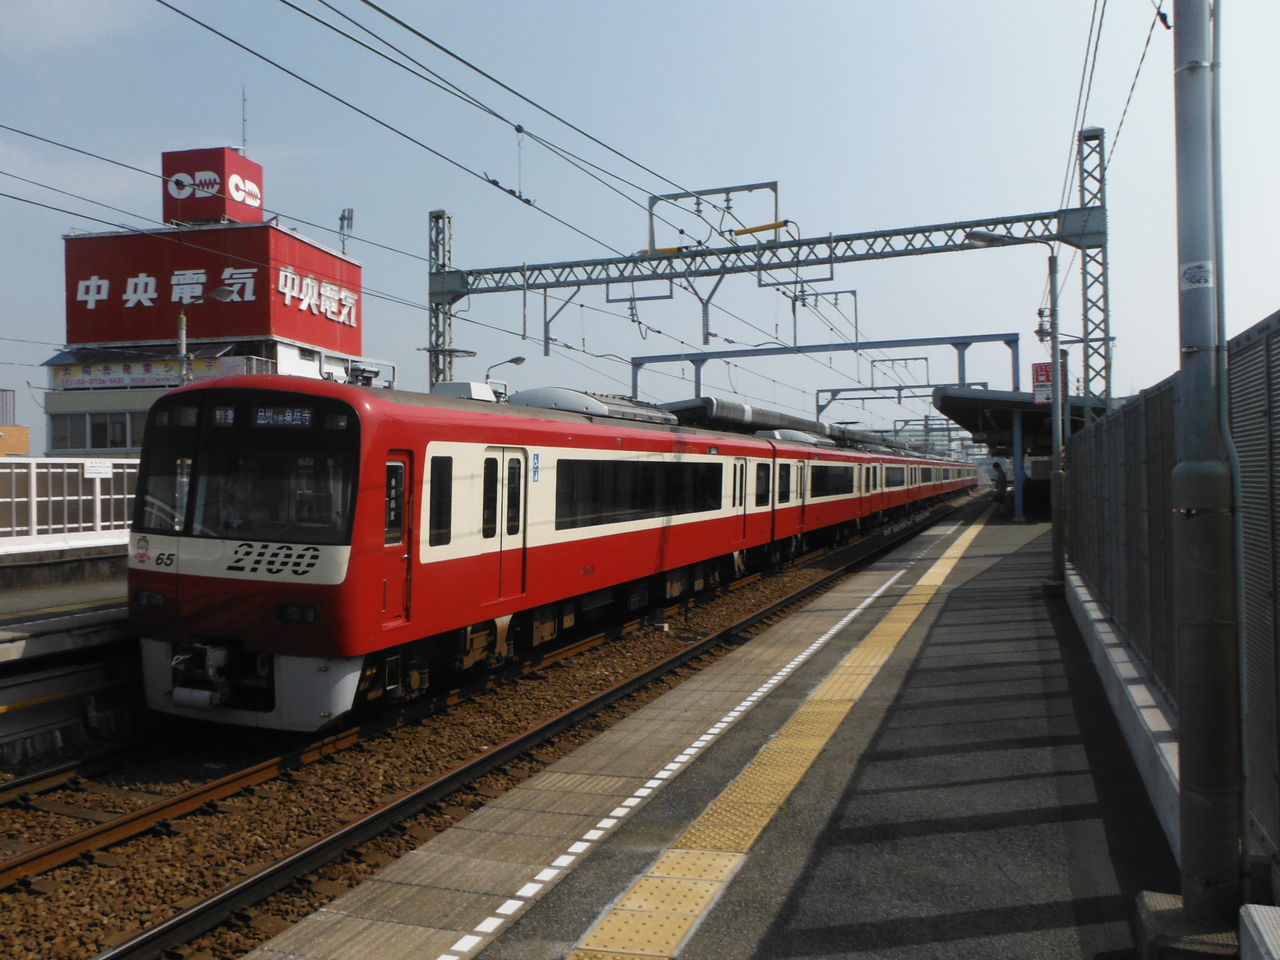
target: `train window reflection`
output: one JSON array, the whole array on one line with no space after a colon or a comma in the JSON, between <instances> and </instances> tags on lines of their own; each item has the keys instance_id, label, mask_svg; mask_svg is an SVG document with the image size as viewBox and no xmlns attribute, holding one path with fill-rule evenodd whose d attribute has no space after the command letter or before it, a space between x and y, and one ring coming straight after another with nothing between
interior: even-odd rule
<instances>
[{"instance_id":1,"label":"train window reflection","mask_svg":"<svg viewBox=\"0 0 1280 960\"><path fill-rule=\"evenodd\" d=\"M186 509L190 480L192 462L191 458L179 457L152 463L145 487L141 492L142 513L138 528L142 531L156 533L176 533L182 530Z\"/></svg>"},{"instance_id":2,"label":"train window reflection","mask_svg":"<svg viewBox=\"0 0 1280 960\"><path fill-rule=\"evenodd\" d=\"M431 547L448 544L451 539L451 521L453 476L452 478L453 460L452 456L433 456L430 460L430 477L428 491L429 522L428 527L428 542Z\"/></svg>"},{"instance_id":3,"label":"train window reflection","mask_svg":"<svg viewBox=\"0 0 1280 960\"><path fill-rule=\"evenodd\" d=\"M723 466L718 463L638 461L575 460L563 459L556 465L556 506L555 525L557 530L695 513L719 509L723 506Z\"/></svg>"},{"instance_id":4,"label":"train window reflection","mask_svg":"<svg viewBox=\"0 0 1280 960\"><path fill-rule=\"evenodd\" d=\"M771 476L771 466L767 463L757 463L756 468L756 479L755 506L760 507L769 505L771 492L770 484Z\"/></svg>"},{"instance_id":5,"label":"train window reflection","mask_svg":"<svg viewBox=\"0 0 1280 960\"><path fill-rule=\"evenodd\" d=\"M346 538L353 468L350 458L342 455L277 452L243 454L230 450L211 450L202 455L195 493L195 536L237 538L308 543L339 543Z\"/></svg>"},{"instance_id":6,"label":"train window reflection","mask_svg":"<svg viewBox=\"0 0 1280 960\"><path fill-rule=\"evenodd\" d=\"M482 537L486 539L494 538L497 533L497 511L499 466L497 458L489 457L484 459L483 470L482 493L482 518L481 527Z\"/></svg>"},{"instance_id":7,"label":"train window reflection","mask_svg":"<svg viewBox=\"0 0 1280 960\"><path fill-rule=\"evenodd\" d=\"M518 533L520 528L522 477L522 461L513 457L508 460L506 485L507 489L506 529L506 535L514 535Z\"/></svg>"},{"instance_id":8,"label":"train window reflection","mask_svg":"<svg viewBox=\"0 0 1280 960\"><path fill-rule=\"evenodd\" d=\"M846 466L813 465L810 475L810 494L815 497L854 494L855 484L854 466Z\"/></svg>"}]
</instances>

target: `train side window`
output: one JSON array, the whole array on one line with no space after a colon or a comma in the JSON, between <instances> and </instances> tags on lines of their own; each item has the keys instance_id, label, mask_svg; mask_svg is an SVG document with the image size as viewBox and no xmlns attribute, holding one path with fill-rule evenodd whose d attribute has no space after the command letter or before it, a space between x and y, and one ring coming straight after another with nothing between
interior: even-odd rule
<instances>
[{"instance_id":1,"label":"train side window","mask_svg":"<svg viewBox=\"0 0 1280 960\"><path fill-rule=\"evenodd\" d=\"M824 497L851 494L855 492L857 467L814 464L810 471L810 495L814 497Z\"/></svg>"},{"instance_id":2,"label":"train side window","mask_svg":"<svg viewBox=\"0 0 1280 960\"><path fill-rule=\"evenodd\" d=\"M778 464L778 487L777 502L780 504L789 502L791 498L791 464Z\"/></svg>"},{"instance_id":3,"label":"train side window","mask_svg":"<svg viewBox=\"0 0 1280 960\"><path fill-rule=\"evenodd\" d=\"M145 491L140 499L143 505L141 520L137 529L155 533L172 533L182 531L184 523L193 461L188 457L176 457L161 463L161 456L154 456L147 465L149 469Z\"/></svg>"},{"instance_id":4,"label":"train side window","mask_svg":"<svg viewBox=\"0 0 1280 960\"><path fill-rule=\"evenodd\" d=\"M400 462L387 462L386 467L386 502L385 545L402 544L404 537L404 504L405 482L405 465Z\"/></svg>"},{"instance_id":5,"label":"train side window","mask_svg":"<svg viewBox=\"0 0 1280 960\"><path fill-rule=\"evenodd\" d=\"M482 509L482 538L489 539L495 537L497 532L498 489L499 469L498 458L486 457L483 464Z\"/></svg>"},{"instance_id":6,"label":"train side window","mask_svg":"<svg viewBox=\"0 0 1280 960\"><path fill-rule=\"evenodd\" d=\"M522 479L522 460L513 457L508 460L507 469L506 535L516 535L520 531L521 513Z\"/></svg>"},{"instance_id":7,"label":"train side window","mask_svg":"<svg viewBox=\"0 0 1280 960\"><path fill-rule=\"evenodd\" d=\"M453 471L453 458L449 456L436 456L431 458L428 501L429 507L428 542L430 546L445 545L451 541L451 526Z\"/></svg>"},{"instance_id":8,"label":"train side window","mask_svg":"<svg viewBox=\"0 0 1280 960\"><path fill-rule=\"evenodd\" d=\"M770 502L770 490L771 468L769 463L758 463L756 467L756 483L755 506L768 506Z\"/></svg>"}]
</instances>

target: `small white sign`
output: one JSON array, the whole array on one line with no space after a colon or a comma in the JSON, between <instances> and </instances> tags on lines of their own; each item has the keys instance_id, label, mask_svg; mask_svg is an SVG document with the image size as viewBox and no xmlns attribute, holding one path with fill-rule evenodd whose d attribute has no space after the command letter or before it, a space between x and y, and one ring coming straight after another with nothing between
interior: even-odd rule
<instances>
[{"instance_id":1,"label":"small white sign","mask_svg":"<svg viewBox=\"0 0 1280 960\"><path fill-rule=\"evenodd\" d=\"M106 460L93 459L83 461L82 470L84 479L111 479L113 472L113 462Z\"/></svg>"},{"instance_id":2,"label":"small white sign","mask_svg":"<svg viewBox=\"0 0 1280 960\"><path fill-rule=\"evenodd\" d=\"M1181 265L1179 272L1180 290L1185 290L1205 288L1211 288L1215 285L1214 266L1212 262L1196 262Z\"/></svg>"}]
</instances>

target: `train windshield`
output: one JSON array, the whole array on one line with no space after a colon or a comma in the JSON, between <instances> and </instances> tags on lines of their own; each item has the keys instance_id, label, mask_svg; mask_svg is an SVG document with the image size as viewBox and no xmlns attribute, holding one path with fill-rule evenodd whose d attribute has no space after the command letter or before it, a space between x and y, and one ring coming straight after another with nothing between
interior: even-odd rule
<instances>
[{"instance_id":1,"label":"train windshield","mask_svg":"<svg viewBox=\"0 0 1280 960\"><path fill-rule=\"evenodd\" d=\"M342 401L292 394L212 390L202 394L185 394L160 400L153 409L144 446L134 527L139 532L178 534L218 539L244 539L319 544L349 543L358 450L358 422L353 409Z\"/></svg>"}]
</instances>

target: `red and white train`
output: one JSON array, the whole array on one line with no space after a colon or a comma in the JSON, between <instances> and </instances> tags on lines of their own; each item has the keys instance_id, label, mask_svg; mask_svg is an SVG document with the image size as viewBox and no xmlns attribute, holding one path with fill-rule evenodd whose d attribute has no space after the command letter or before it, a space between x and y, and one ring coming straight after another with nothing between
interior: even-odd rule
<instances>
[{"instance_id":1,"label":"red and white train","mask_svg":"<svg viewBox=\"0 0 1280 960\"><path fill-rule=\"evenodd\" d=\"M415 696L465 670L496 664L529 648L553 642L609 607L638 608L719 582L815 539L833 539L976 483L974 466L905 452L876 452L750 432L769 418L740 404L699 399L668 410L555 389L519 393L506 405L276 376L247 376L206 381L171 392L155 404L147 423L129 560L129 611L141 640L147 703L163 713L269 728L312 732L370 699ZM692 426L689 421L718 424L736 420L736 431ZM524 397L551 407L516 405Z\"/></svg>"}]
</instances>

